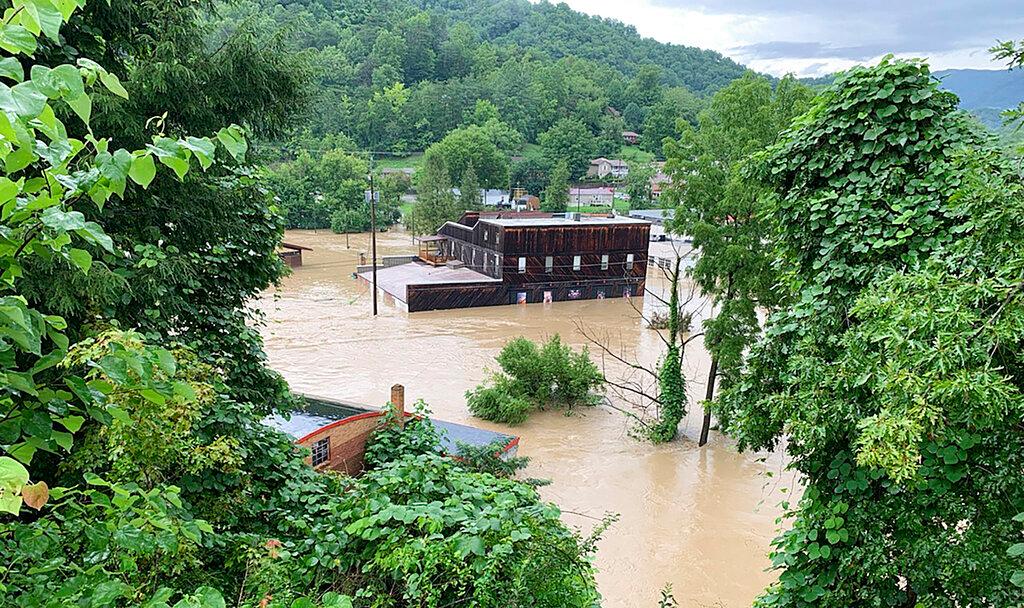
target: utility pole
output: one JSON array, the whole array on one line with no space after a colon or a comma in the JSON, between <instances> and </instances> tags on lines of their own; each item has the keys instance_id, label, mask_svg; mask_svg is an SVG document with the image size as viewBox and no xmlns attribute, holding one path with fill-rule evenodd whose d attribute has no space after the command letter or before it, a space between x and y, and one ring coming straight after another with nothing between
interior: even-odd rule
<instances>
[{"instance_id":1,"label":"utility pole","mask_svg":"<svg viewBox=\"0 0 1024 608\"><path fill-rule=\"evenodd\" d=\"M376 205L374 185L373 162L373 155L371 151L369 158L369 167L370 171L369 176L371 213L371 245L372 267L372 292L373 290L372 305L373 315L377 317L378 311L377 274L376 240Z\"/></svg>"}]
</instances>

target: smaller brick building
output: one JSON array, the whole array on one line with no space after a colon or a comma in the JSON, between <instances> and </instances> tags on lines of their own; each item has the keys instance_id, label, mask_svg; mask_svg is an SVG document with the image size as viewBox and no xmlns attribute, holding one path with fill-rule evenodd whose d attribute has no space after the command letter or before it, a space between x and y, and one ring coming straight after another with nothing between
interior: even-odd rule
<instances>
[{"instance_id":1,"label":"smaller brick building","mask_svg":"<svg viewBox=\"0 0 1024 608\"><path fill-rule=\"evenodd\" d=\"M289 417L273 416L264 422L294 437L298 443L312 452L307 460L314 468L341 472L354 476L362 472L367 441L383 422L386 412L336 400L305 396L305 407L291 412ZM487 445L500 441L504 447L504 454L513 455L518 447L518 437L510 436L447 422L431 419L431 423L437 428L442 438L442 448L447 454L458 455L458 442L473 445ZM404 412L404 388L400 385L393 385L391 393L391 401L407 418L413 415Z\"/></svg>"}]
</instances>

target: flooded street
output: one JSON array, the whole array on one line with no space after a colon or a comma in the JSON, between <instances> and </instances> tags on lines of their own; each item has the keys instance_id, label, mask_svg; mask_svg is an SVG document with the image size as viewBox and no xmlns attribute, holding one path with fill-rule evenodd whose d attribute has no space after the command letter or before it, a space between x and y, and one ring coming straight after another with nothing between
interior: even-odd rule
<instances>
[{"instance_id":1,"label":"flooded street","mask_svg":"<svg viewBox=\"0 0 1024 608\"><path fill-rule=\"evenodd\" d=\"M387 400L391 384L404 384L408 401L424 399L437 418L521 435L519 454L533 458L526 475L553 480L541 493L566 511L565 520L588 531L605 512L622 516L599 544L597 579L607 607L656 607L660 588L669 582L681 607L746 607L774 577L767 572L769 543L775 534L780 502L794 483L778 455L738 454L731 442L714 432L707 447L697 448L701 412L693 405L678 440L666 446L652 446L629 437L630 423L624 414L609 407L590 408L568 417L554 410L535 414L523 426L508 428L470 417L463 394L484 380L506 340L521 335L538 341L556 333L577 349L588 342L577 328L606 337L609 346L651 365L664 349L657 332L647 329L628 301L618 299L407 313L381 295L379 317L372 317L370 288L352 277L361 252L369 254L368 235L351 235L348 250L345 236L323 231L289 231L284 240L314 248L304 253L304 264L257 304L268 316L264 333L270 366L282 373L296 391L380 406ZM703 398L709 362L698 341L688 345L685 362L692 404ZM413 252L412 238L402 232L380 234L377 255ZM624 368L591 347L592 356L612 379L623 376ZM647 288L660 289L659 270L651 269ZM630 408L625 399L609 393L615 406ZM642 304L649 309L658 305L650 296Z\"/></svg>"}]
</instances>

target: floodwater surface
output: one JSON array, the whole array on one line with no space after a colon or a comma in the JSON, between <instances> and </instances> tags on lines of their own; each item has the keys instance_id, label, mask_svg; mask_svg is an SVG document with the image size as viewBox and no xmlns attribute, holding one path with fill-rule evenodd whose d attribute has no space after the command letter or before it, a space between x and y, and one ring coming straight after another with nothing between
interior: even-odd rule
<instances>
[{"instance_id":1,"label":"floodwater surface","mask_svg":"<svg viewBox=\"0 0 1024 608\"><path fill-rule=\"evenodd\" d=\"M521 427L507 427L474 419L467 410L464 394L486 379L504 342L521 335L538 341L556 333L577 349L590 343L584 333L601 341L615 354L653 365L665 349L659 333L648 328L635 307L658 308L657 298L601 300L405 313L381 292L378 317L372 317L370 287L352 276L362 252L369 258L368 235L337 236L326 231L289 231L284 240L314 248L304 253L304 264L258 301L268 320L263 330L270 365L284 375L295 391L380 406L387 401L391 384L405 385L407 404L422 398L437 418L520 435L519 454L533 459L525 475L552 480L541 495L563 508L565 522L588 532L606 512L621 516L599 543L597 580L606 607L656 607L660 589L670 583L680 607L746 607L775 577L767 570L769 545L777 530L778 504L795 483L777 454L739 454L731 441L712 431L709 446L697 448L701 414L693 405L676 442L658 447L636 440L628 433L633 424L620 409L639 413L637 399L610 390L610 405L578 410L570 417L556 411L539 412ZM684 361L692 404L703 398L709 361L697 338L687 346ZM591 344L591 355L615 382L646 381ZM379 235L378 255L414 252L416 248L408 234L398 231ZM648 288L657 291L665 286L659 269L650 269ZM708 306L698 298L690 306L698 320Z\"/></svg>"}]
</instances>

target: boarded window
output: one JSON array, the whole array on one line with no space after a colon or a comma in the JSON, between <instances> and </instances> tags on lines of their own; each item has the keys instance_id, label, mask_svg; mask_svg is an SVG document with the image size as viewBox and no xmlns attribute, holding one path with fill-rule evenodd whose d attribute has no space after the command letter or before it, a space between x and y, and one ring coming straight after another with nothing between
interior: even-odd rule
<instances>
[{"instance_id":1,"label":"boarded window","mask_svg":"<svg viewBox=\"0 0 1024 608\"><path fill-rule=\"evenodd\" d=\"M631 253L626 255L625 270L632 270L634 263L634 254Z\"/></svg>"},{"instance_id":2,"label":"boarded window","mask_svg":"<svg viewBox=\"0 0 1024 608\"><path fill-rule=\"evenodd\" d=\"M549 274L553 272L553 256L546 256L545 261L545 272Z\"/></svg>"},{"instance_id":3,"label":"boarded window","mask_svg":"<svg viewBox=\"0 0 1024 608\"><path fill-rule=\"evenodd\" d=\"M312 465L317 466L328 461L330 457L330 445L329 438L325 438L314 443L312 447Z\"/></svg>"},{"instance_id":4,"label":"boarded window","mask_svg":"<svg viewBox=\"0 0 1024 608\"><path fill-rule=\"evenodd\" d=\"M581 270L581 255L577 255L573 257L573 271L577 271Z\"/></svg>"},{"instance_id":5,"label":"boarded window","mask_svg":"<svg viewBox=\"0 0 1024 608\"><path fill-rule=\"evenodd\" d=\"M526 258L524 257L519 257L518 260L518 267L519 273L526 273Z\"/></svg>"},{"instance_id":6,"label":"boarded window","mask_svg":"<svg viewBox=\"0 0 1024 608\"><path fill-rule=\"evenodd\" d=\"M609 264L609 256L608 254L604 254L601 258L601 267L600 267L602 271L607 270L608 270Z\"/></svg>"}]
</instances>

